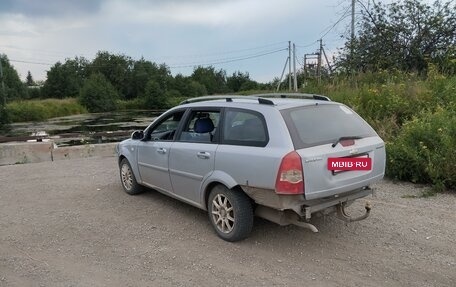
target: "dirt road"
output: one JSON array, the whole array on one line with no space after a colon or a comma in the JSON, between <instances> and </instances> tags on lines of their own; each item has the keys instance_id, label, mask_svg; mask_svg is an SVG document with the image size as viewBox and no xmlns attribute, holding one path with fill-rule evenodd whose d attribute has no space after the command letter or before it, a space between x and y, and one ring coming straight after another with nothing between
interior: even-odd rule
<instances>
[{"instance_id":1,"label":"dirt road","mask_svg":"<svg viewBox=\"0 0 456 287\"><path fill-rule=\"evenodd\" d=\"M218 239L211 227L204 212L153 191L137 196L128 196L121 190L115 158L92 158L0 167L0 286L456 286L456 195L444 194L429 198L404 198L405 195L417 195L424 189L411 185L386 182L377 185L377 194L371 199L373 210L371 217L361 222L346 224L331 217L318 219L313 222L321 231L315 234L299 227L283 227L258 219L249 239L236 243L228 243Z\"/></svg>"}]
</instances>

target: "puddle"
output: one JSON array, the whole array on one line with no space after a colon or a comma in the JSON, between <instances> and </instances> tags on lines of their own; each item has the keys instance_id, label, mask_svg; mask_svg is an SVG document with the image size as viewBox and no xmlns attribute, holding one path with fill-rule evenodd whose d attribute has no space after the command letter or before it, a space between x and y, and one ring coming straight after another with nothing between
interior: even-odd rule
<instances>
[{"instance_id":1,"label":"puddle","mask_svg":"<svg viewBox=\"0 0 456 287\"><path fill-rule=\"evenodd\" d=\"M23 141L30 140L32 134L40 134L44 132L48 134L48 138L52 139L58 146L78 145L92 143L99 143L116 142L130 137L130 134L135 130L144 130L152 121L152 120L162 113L162 111L130 111L103 113L85 114L50 119L40 122L32 122L14 123L9 126L9 130L5 131L1 131L1 136L12 137L19 141Z\"/></svg>"}]
</instances>

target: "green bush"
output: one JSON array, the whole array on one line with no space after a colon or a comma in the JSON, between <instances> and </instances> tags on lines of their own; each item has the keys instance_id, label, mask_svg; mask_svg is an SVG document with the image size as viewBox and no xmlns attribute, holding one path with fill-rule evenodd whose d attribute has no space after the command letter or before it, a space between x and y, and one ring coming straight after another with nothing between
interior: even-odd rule
<instances>
[{"instance_id":1,"label":"green bush","mask_svg":"<svg viewBox=\"0 0 456 287\"><path fill-rule=\"evenodd\" d=\"M70 115L77 114L86 113L87 111L84 107L79 104L75 98L68 98L66 99L56 99L34 100L15 101L8 103L6 109L9 115L9 119L13 122L36 121L44 120L50 118Z\"/></svg>"},{"instance_id":2,"label":"green bush","mask_svg":"<svg viewBox=\"0 0 456 287\"><path fill-rule=\"evenodd\" d=\"M183 97L172 97L174 98L170 98L169 97L168 102L171 107L179 105L180 103L189 98Z\"/></svg>"},{"instance_id":3,"label":"green bush","mask_svg":"<svg viewBox=\"0 0 456 287\"><path fill-rule=\"evenodd\" d=\"M136 99L128 100L123 100L121 99L117 101L116 106L117 110L121 110L121 111L125 110L138 109L145 109L143 102L140 98L134 98Z\"/></svg>"},{"instance_id":4,"label":"green bush","mask_svg":"<svg viewBox=\"0 0 456 287\"><path fill-rule=\"evenodd\" d=\"M97 74L92 74L88 80L86 80L83 86L80 91L80 95L79 100L81 104L87 108L90 112L103 112L112 111L116 109L117 100L119 99L118 93L111 83L100 73L95 73Z\"/></svg>"},{"instance_id":5,"label":"green bush","mask_svg":"<svg viewBox=\"0 0 456 287\"><path fill-rule=\"evenodd\" d=\"M41 88L39 87L27 87L27 99L37 99L41 98L42 94L41 92Z\"/></svg>"},{"instance_id":6,"label":"green bush","mask_svg":"<svg viewBox=\"0 0 456 287\"><path fill-rule=\"evenodd\" d=\"M431 183L438 187L446 187L452 189L456 189L456 106L453 104L444 109L439 107L433 112L429 111L420 113L420 114L404 124L398 136L393 140L387 143L387 175L393 178L401 180L406 180L419 183Z\"/></svg>"}]
</instances>

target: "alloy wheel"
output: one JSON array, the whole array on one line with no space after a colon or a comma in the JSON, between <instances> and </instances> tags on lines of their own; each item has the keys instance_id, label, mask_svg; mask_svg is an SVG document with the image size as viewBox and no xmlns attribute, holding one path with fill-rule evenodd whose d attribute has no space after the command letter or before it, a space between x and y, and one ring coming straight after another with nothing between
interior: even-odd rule
<instances>
[{"instance_id":1,"label":"alloy wheel","mask_svg":"<svg viewBox=\"0 0 456 287\"><path fill-rule=\"evenodd\" d=\"M211 215L216 226L218 230L224 233L228 233L232 231L234 227L235 221L234 212L233 207L227 197L222 194L217 194L212 201Z\"/></svg>"},{"instance_id":2,"label":"alloy wheel","mask_svg":"<svg viewBox=\"0 0 456 287\"><path fill-rule=\"evenodd\" d=\"M133 185L133 177L132 172L128 164L123 164L121 168L121 177L122 183L124 186L126 190L131 190L131 189Z\"/></svg>"}]
</instances>

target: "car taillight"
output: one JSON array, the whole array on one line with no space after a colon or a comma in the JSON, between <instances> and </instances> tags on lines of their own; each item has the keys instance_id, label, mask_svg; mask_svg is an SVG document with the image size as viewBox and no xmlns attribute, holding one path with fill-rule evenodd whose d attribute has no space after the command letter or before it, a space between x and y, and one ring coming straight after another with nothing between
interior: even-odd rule
<instances>
[{"instance_id":1,"label":"car taillight","mask_svg":"<svg viewBox=\"0 0 456 287\"><path fill-rule=\"evenodd\" d=\"M302 159L296 151L292 151L283 157L278 172L276 180L275 189L276 193L281 194L304 194L304 180L302 164Z\"/></svg>"}]
</instances>

